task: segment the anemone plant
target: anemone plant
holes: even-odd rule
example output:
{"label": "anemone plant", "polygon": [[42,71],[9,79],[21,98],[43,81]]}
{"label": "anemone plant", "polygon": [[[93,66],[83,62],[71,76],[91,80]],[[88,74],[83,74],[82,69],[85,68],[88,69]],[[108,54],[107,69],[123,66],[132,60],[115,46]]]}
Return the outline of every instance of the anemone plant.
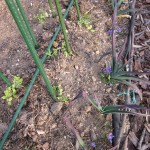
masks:
{"label": "anemone plant", "polygon": [[[130,55],[132,50],[133,44],[130,38],[126,39],[124,44],[118,53],[116,50],[116,32],[115,27],[116,23],[117,11],[118,7],[117,6],[117,0],[114,0],[114,11],[112,25],[112,64],[106,65],[106,68],[102,69],[102,70],[99,75],[100,75],[101,80],[106,83],[110,83],[113,84],[117,82],[122,83],[126,85],[131,87],[136,90],[136,91],[139,95],[142,100],[142,94],[140,90],[139,89],[136,84],[134,84],[131,82],[129,81],[136,81],[143,82],[150,85],[150,81],[147,81],[138,77],[137,75],[145,74],[150,75],[150,72],[144,72],[126,71],[127,69],[126,68],[129,63],[130,63],[131,57]],[[131,25],[130,27],[130,31],[131,30],[133,29],[133,25]],[[125,63],[122,63],[126,61],[124,60],[129,60]],[[130,34],[131,31],[128,33]],[[129,59],[127,57],[128,55]],[[127,46],[128,45],[130,46]]]}
{"label": "anemone plant", "polygon": [[[139,113],[140,110],[143,110],[150,111],[150,109],[146,108],[147,107],[143,107],[136,105],[133,104],[129,105],[118,105],[102,106],[100,103],[100,102],[96,96],[95,99],[90,98],[86,92],[82,92],[82,96],[85,97],[83,98],[89,101],[101,114],[107,114],[112,113],[110,114],[118,113],[129,114],[134,115],[149,116],[150,116],[149,114]],[[135,111],[132,111],[133,110]]]}
{"label": "anemone plant", "polygon": [[136,91],[139,95],[142,100],[142,94],[140,90],[139,89],[136,84],[131,83],[130,81],[135,81],[144,82],[146,84],[150,85],[150,81],[145,80],[140,78],[137,76],[135,75],[140,75],[145,74],[150,75],[150,72],[132,72],[124,71],[124,66],[125,68],[126,64],[122,65],[116,62],[115,61],[114,66],[112,65],[111,67],[107,67],[103,69],[101,73],[99,73],[100,78],[104,83],[113,84],[118,83],[118,82],[126,85],[131,87],[132,88],[136,90]]}

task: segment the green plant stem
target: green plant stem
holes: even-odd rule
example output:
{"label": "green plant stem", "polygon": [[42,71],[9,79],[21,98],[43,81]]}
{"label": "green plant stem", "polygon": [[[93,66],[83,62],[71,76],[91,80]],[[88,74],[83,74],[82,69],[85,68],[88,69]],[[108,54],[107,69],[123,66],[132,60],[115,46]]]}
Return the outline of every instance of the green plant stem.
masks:
{"label": "green plant stem", "polygon": [[[25,103],[28,96],[35,81],[39,74],[39,69],[37,69],[31,80],[29,85],[18,107],[17,108],[17,109],[9,125],[8,124],[8,128],[3,137],[1,141],[0,142],[0,150],[2,150],[3,146],[7,139],[12,129],[19,114],[24,104]],[[50,51],[53,44],[61,28],[61,27],[60,23],[49,45],[47,49],[45,54],[44,55],[42,59],[42,63],[44,63],[45,59],[46,61],[47,55],[46,53]],[[73,0],[71,0],[71,1],[63,17],[64,20],[68,14],[68,13],[70,9],[73,4]]]}
{"label": "green plant stem", "polygon": [[30,39],[27,31],[24,25],[17,9],[17,7],[16,7],[14,2],[10,0],[6,0],[6,2],[11,13],[15,21],[22,36],[23,37],[26,44],[29,50],[29,51],[33,58],[37,66],[38,67],[41,74],[47,86],[48,90],[50,93],[54,101],[55,99],[56,101],[56,96],[54,92],[53,88],[48,78],[41,62],[38,56],[32,43]]}
{"label": "green plant stem", "polygon": [[71,47],[70,47],[68,38],[66,32],[66,28],[63,17],[62,16],[61,8],[60,5],[59,0],[55,0],[55,3],[56,7],[59,17],[60,22],[62,27],[62,30],[64,35],[64,39],[66,44],[67,52],[70,53],[71,53]]}
{"label": "green plant stem", "polygon": [[0,77],[9,87],[11,84],[11,83],[7,77],[0,71]]}
{"label": "green plant stem", "polygon": [[81,18],[80,11],[78,3],[78,0],[74,0],[77,12],[78,20],[82,19]]}
{"label": "green plant stem", "polygon": [[24,21],[28,31],[31,37],[34,44],[35,48],[39,48],[38,42],[37,42],[32,30],[29,24],[23,9],[21,5],[20,0],[16,0],[16,3],[18,7]]}
{"label": "green plant stem", "polygon": [[48,0],[49,5],[53,18],[55,16],[54,12],[53,5],[51,0]]}

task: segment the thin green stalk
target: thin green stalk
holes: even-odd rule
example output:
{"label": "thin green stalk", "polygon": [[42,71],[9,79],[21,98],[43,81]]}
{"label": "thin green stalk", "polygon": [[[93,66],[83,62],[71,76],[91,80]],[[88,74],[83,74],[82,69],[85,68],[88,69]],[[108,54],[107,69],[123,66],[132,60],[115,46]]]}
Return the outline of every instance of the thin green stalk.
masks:
{"label": "thin green stalk", "polygon": [[17,7],[16,7],[14,2],[10,0],[5,0],[7,4],[9,9],[10,9],[12,15],[21,33],[21,34],[23,37],[25,41],[32,56],[37,66],[38,67],[41,74],[47,86],[48,90],[50,93],[54,101],[55,99],[56,101],[56,96],[52,86],[46,74],[42,64],[36,52],[31,40],[30,39],[28,35],[28,33],[23,23],[19,13],[17,9]]}
{"label": "thin green stalk", "polygon": [[54,12],[53,5],[51,0],[48,0],[49,5],[53,18],[55,16]]}
{"label": "thin green stalk", "polygon": [[63,19],[60,5],[59,0],[55,0],[55,3],[56,7],[59,17],[60,22],[62,27],[62,29],[64,36],[66,46],[68,54],[69,53],[71,53],[71,47],[70,47],[68,38],[66,32],[66,27]]}
{"label": "thin green stalk", "polygon": [[78,20],[82,19],[81,18],[80,11],[78,3],[78,0],[74,0],[77,12]]}
{"label": "thin green stalk", "polygon": [[7,77],[0,71],[0,77],[9,87],[11,84],[11,83]]}
{"label": "thin green stalk", "polygon": [[31,37],[34,44],[35,48],[39,48],[38,42],[37,42],[32,30],[29,24],[23,9],[21,5],[20,0],[16,0],[17,5],[21,14],[26,26],[29,33]]}

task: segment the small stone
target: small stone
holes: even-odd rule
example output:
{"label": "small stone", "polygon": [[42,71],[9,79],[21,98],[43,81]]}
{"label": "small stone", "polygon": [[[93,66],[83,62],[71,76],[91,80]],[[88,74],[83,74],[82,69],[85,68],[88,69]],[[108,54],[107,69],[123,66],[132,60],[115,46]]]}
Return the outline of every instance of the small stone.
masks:
{"label": "small stone", "polygon": [[76,64],[74,67],[77,71],[79,68]]}
{"label": "small stone", "polygon": [[92,79],[95,83],[96,79],[94,76],[93,77],[92,75]]}
{"label": "small stone", "polygon": [[85,108],[87,113],[90,112],[92,107],[90,106],[88,106]]}
{"label": "small stone", "polygon": [[62,13],[64,14],[66,10],[67,9],[62,9]]}
{"label": "small stone", "polygon": [[97,137],[94,131],[92,129],[91,132],[90,131],[92,141],[98,140],[97,139]]}
{"label": "small stone", "polygon": [[45,131],[41,130],[37,130],[37,133],[40,135],[45,134]]}
{"label": "small stone", "polygon": [[6,73],[9,74],[10,74],[10,70],[6,70]]}
{"label": "small stone", "polygon": [[57,48],[59,44],[57,43],[59,42],[54,41],[53,46],[55,48]]}
{"label": "small stone", "polygon": [[99,51],[94,52],[98,55],[99,53],[100,55],[100,51]]}
{"label": "small stone", "polygon": [[53,129],[57,127],[57,124],[55,123],[51,125],[52,130]]}
{"label": "small stone", "polygon": [[49,150],[49,143],[47,141],[44,145],[43,143],[43,147],[42,145],[43,150]]}
{"label": "small stone", "polygon": [[35,136],[34,134],[32,138],[33,142],[37,142],[38,137],[35,133]]}
{"label": "small stone", "polygon": [[51,107],[51,112],[55,115],[57,115],[59,113],[63,106],[63,103],[61,102],[58,102],[54,103]]}
{"label": "small stone", "polygon": [[106,92],[110,93],[112,89],[111,88],[107,88],[106,91]]}

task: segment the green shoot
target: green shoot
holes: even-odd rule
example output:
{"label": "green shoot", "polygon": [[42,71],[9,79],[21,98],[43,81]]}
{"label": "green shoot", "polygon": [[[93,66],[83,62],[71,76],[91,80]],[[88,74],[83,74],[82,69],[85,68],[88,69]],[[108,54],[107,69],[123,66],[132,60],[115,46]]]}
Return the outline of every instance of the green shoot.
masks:
{"label": "green shoot", "polygon": [[45,12],[45,11],[40,9],[39,12],[40,13],[33,17],[36,19],[37,19],[40,24],[43,24],[48,16],[47,12]]}
{"label": "green shoot", "polygon": [[91,31],[92,32],[96,31],[94,30],[92,25],[90,23],[90,18],[86,12],[80,19],[78,22],[79,27],[81,28],[82,26],[86,27],[86,29]]}
{"label": "green shoot", "polygon": [[15,98],[17,98],[17,94],[16,96],[17,92],[17,90],[21,87],[23,80],[23,79],[18,76],[14,76],[13,80],[12,85],[7,87],[4,92],[4,96],[2,96],[2,99],[6,100],[9,106],[10,105],[12,104],[12,100]]}
{"label": "green shoot", "polygon": [[63,90],[61,85],[59,84],[56,86],[54,86],[54,91],[56,95],[58,101],[64,102],[68,102],[70,100],[65,96],[63,94]]}
{"label": "green shoot", "polygon": [[58,49],[57,48],[53,48],[52,50],[46,53],[48,57],[49,58],[53,57],[57,57],[58,55]]}
{"label": "green shoot", "polygon": [[61,48],[62,51],[65,57],[72,56],[72,54],[73,56],[72,51],[68,52],[66,46],[65,42],[63,42]]}

